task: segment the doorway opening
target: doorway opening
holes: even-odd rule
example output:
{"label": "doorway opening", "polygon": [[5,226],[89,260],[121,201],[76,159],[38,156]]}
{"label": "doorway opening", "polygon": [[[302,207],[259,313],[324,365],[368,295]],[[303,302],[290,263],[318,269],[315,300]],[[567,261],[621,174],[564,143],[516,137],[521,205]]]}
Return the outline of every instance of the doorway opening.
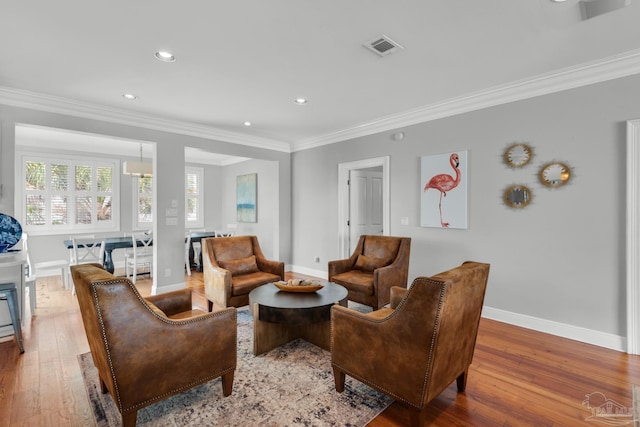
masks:
{"label": "doorway opening", "polygon": [[[381,170],[381,183],[379,191],[381,196],[381,222],[375,215],[368,217],[373,220],[367,227],[373,227],[377,230],[381,228],[381,232],[376,234],[389,235],[390,226],[389,179],[389,156],[380,157],[338,164],[339,172],[338,190],[339,198],[338,203],[339,211],[338,215],[339,223],[338,233],[339,237],[339,250],[341,259],[349,257],[352,251],[353,240],[351,219],[352,215],[351,210],[354,208],[359,209],[362,204],[351,205],[350,187],[349,183],[351,175],[355,176],[357,171],[369,170],[374,171]],[[365,174],[359,173],[360,177]],[[374,188],[379,184],[374,184]]]}

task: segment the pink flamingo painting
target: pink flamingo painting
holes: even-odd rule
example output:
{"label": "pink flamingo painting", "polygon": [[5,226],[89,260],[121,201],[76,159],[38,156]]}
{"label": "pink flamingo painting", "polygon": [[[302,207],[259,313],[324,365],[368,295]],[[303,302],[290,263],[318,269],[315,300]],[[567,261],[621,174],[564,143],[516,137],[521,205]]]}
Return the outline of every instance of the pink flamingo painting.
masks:
{"label": "pink flamingo painting", "polygon": [[447,174],[439,174],[432,177],[424,187],[425,193],[428,189],[432,188],[440,191],[439,207],[440,217],[440,222],[442,227],[448,227],[449,223],[444,221],[442,215],[442,198],[446,196],[447,193],[457,187],[461,179],[461,173],[459,169],[459,157],[457,153],[453,153],[450,157],[450,164],[455,172],[455,178]]}

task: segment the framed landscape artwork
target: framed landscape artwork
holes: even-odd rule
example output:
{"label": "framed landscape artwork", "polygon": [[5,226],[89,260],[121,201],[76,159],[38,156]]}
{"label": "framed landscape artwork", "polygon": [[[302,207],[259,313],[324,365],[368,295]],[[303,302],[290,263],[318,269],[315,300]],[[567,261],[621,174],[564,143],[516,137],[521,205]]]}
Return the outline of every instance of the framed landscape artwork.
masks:
{"label": "framed landscape artwork", "polygon": [[238,222],[257,222],[257,174],[253,173],[254,174],[249,174],[237,176],[236,189],[236,197],[237,219]]}
{"label": "framed landscape artwork", "polygon": [[464,229],[468,229],[467,190],[467,177],[468,155],[467,151],[455,151],[437,155],[423,156],[421,160],[421,227],[430,227]]}

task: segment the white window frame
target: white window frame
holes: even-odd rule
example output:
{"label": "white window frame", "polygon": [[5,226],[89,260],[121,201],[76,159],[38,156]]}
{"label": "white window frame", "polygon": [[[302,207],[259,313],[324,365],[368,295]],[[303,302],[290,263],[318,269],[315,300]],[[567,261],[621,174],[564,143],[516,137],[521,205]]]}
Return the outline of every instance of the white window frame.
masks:
{"label": "white window frame", "polygon": [[[54,154],[26,152],[19,152],[16,157],[17,161],[16,168],[21,171],[19,184],[16,182],[16,193],[15,197],[16,215],[20,220],[24,230],[33,235],[53,235],[79,233],[104,232],[118,231],[120,227],[120,160],[111,158],[100,158],[78,155],[66,155],[62,156]],[[111,198],[111,221],[97,221],[97,212],[92,210],[92,224],[76,224],[76,197],[86,194],[94,198],[109,194],[98,191],[95,178],[98,167],[111,167],[113,172]],[[45,210],[45,225],[28,225],[26,217],[26,196],[35,192],[26,188],[26,162],[45,163],[46,167],[45,190],[39,192],[45,196],[47,203]],[[67,224],[53,225],[51,217],[51,196],[61,192],[51,190],[51,164],[64,164],[69,166],[69,189],[62,194],[67,195]],[[74,178],[76,166],[88,166],[92,168],[92,188],[88,192],[76,190]]]}
{"label": "white window frame", "polygon": [[[185,228],[189,229],[194,228],[200,228],[204,227],[204,168],[191,166],[186,166],[185,171]],[[140,222],[139,217],[139,200],[141,196],[139,182],[140,177],[133,180],[133,200],[134,214],[133,222],[135,230],[146,230],[152,228],[154,215],[153,210],[151,214],[151,221]],[[187,211],[188,201],[189,197],[197,199],[197,219],[191,222],[187,217]],[[189,174],[193,174],[197,175],[199,193],[195,197],[187,192]],[[154,195],[153,191],[150,196],[153,200]]]}
{"label": "white window frame", "polygon": [[[204,168],[200,167],[188,166],[185,169],[185,227],[189,229],[194,228],[200,228],[204,227]],[[189,174],[196,175],[197,183],[198,193],[194,195],[190,195],[188,192],[188,178]],[[196,220],[188,220],[188,199],[190,198],[195,199],[197,204],[196,216]]]}
{"label": "white window frame", "polygon": [[[139,212],[139,203],[140,197],[144,194],[140,192],[140,186],[139,184],[141,177],[136,177],[132,181],[134,187],[132,192],[133,194],[133,216],[134,214],[133,222],[133,226],[134,230],[148,230],[153,228],[154,215],[153,208],[153,200],[155,196],[153,190],[153,180],[152,183],[151,190],[150,194],[144,193],[145,197],[146,196],[151,198],[151,221],[140,221]],[[152,181],[153,179],[151,176],[150,178]]]}

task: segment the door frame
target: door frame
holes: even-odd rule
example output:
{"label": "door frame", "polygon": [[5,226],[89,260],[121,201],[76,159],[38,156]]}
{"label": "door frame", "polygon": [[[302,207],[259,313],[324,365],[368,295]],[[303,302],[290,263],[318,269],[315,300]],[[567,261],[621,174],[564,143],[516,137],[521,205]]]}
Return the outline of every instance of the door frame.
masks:
{"label": "door frame", "polygon": [[627,121],[627,181],[626,250],[627,314],[627,353],[632,354],[640,354],[640,119]]}
{"label": "door frame", "polygon": [[349,191],[348,184],[350,171],[374,167],[382,166],[383,188],[383,235],[389,235],[390,229],[390,203],[389,178],[390,174],[389,167],[389,156],[379,157],[338,164],[338,227],[339,249],[339,255],[341,259],[347,258],[351,255],[349,251],[349,226],[347,225],[349,218]]}

